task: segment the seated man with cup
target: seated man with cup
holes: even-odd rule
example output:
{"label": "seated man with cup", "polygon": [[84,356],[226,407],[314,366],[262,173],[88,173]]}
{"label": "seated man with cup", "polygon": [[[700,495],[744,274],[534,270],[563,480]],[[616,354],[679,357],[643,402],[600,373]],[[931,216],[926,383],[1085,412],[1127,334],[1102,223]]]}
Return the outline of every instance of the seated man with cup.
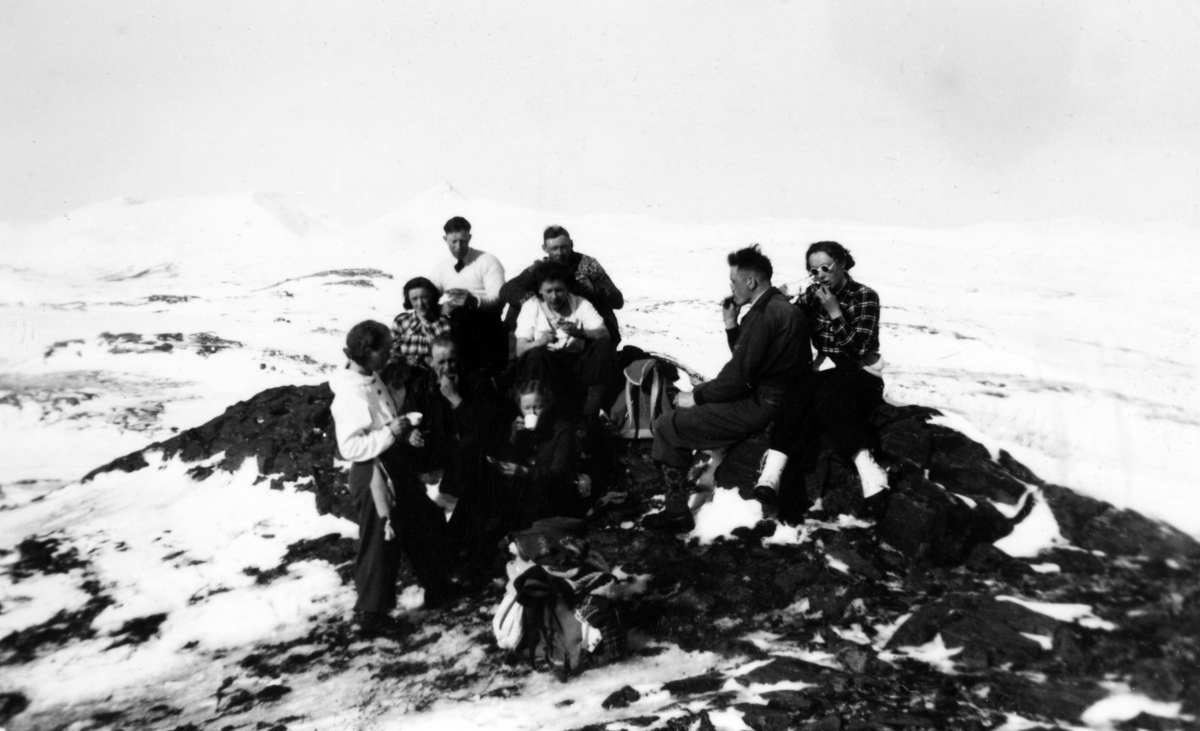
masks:
{"label": "seated man with cup", "polygon": [[549,383],[564,405],[569,404],[586,418],[598,417],[605,387],[613,364],[614,350],[609,331],[603,318],[591,303],[582,297],[569,292],[570,273],[561,265],[550,260],[540,264],[535,272],[536,296],[522,304],[515,332],[518,361],[519,382],[540,381]]}
{"label": "seated man with cup", "polygon": [[496,392],[490,379],[479,373],[466,374],[461,364],[456,343],[448,338],[438,337],[431,342],[428,373],[416,380],[408,391],[405,403],[406,419],[416,427],[399,446],[406,468],[423,475],[442,471],[440,492],[459,498],[448,526],[451,537],[467,555],[467,561],[486,569],[497,550],[497,540],[510,528],[499,520],[501,504],[497,474],[488,463],[507,440],[513,409]]}

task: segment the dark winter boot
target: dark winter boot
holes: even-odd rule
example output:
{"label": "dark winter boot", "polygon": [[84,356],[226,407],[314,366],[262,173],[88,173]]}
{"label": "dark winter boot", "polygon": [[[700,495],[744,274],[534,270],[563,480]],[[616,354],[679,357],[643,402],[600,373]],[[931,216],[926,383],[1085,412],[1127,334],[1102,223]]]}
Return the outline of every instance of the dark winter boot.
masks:
{"label": "dark winter boot", "polygon": [[582,412],[585,417],[594,418],[598,416],[602,405],[604,393],[604,385],[592,385],[587,388],[586,397],[583,405]]}
{"label": "dark winter boot", "polygon": [[661,463],[659,467],[665,487],[666,504],[663,511],[645,516],[642,520],[642,526],[647,530],[666,533],[684,533],[692,531],[695,527],[695,522],[688,504],[688,492],[686,488],[684,471]]}
{"label": "dark winter boot", "polygon": [[413,627],[398,621],[385,612],[375,611],[356,612],[355,622],[358,626],[360,636],[365,638],[384,637],[394,639],[399,639],[413,631]]}

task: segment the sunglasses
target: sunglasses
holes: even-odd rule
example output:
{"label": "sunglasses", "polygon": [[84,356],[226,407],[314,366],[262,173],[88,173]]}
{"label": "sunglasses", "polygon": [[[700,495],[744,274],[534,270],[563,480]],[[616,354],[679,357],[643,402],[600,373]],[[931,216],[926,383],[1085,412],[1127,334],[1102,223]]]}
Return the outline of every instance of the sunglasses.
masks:
{"label": "sunglasses", "polygon": [[837,264],[837,262],[833,262],[833,263],[822,265],[818,267],[811,267],[807,270],[811,276],[815,277],[819,274],[829,274]]}

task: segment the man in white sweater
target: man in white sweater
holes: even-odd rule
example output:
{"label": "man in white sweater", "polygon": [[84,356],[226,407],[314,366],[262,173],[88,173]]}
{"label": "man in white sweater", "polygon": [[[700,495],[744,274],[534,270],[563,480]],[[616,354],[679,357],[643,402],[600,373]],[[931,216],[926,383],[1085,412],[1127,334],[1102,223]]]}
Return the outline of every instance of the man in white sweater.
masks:
{"label": "man in white sweater", "polygon": [[439,263],[430,274],[430,278],[451,301],[461,296],[469,302],[474,298],[476,306],[483,310],[497,309],[500,291],[505,281],[505,271],[499,260],[493,255],[470,247],[471,235],[471,225],[465,218],[456,216],[444,224],[444,238],[451,256]]}
{"label": "man in white sweater", "polygon": [[471,247],[471,224],[464,218],[456,215],[444,224],[444,239],[451,255],[436,266],[428,277],[446,296],[442,311],[451,319],[452,337],[459,346],[462,359],[469,368],[485,367],[501,370],[507,361],[508,349],[507,335],[500,320],[503,303],[500,299],[500,291],[505,282],[505,269],[495,256]]}

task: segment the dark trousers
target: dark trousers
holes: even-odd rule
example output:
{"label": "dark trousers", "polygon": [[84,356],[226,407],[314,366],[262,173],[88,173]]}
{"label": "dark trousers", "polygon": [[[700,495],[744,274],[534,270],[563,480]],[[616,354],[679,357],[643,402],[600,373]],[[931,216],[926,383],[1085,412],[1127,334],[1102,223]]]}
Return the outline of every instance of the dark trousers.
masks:
{"label": "dark trousers", "polygon": [[443,472],[441,491],[457,497],[458,501],[447,527],[447,531],[455,554],[464,553],[468,562],[482,566],[489,565],[499,551],[499,541],[511,528],[511,514],[505,510],[505,502],[499,474],[486,459],[485,452],[476,439],[465,439],[458,442],[452,449]]}
{"label": "dark trousers", "polygon": [[484,370],[488,372],[497,373],[503,370],[508,361],[509,349],[508,333],[496,310],[460,307],[450,316],[451,328],[451,338],[457,345],[460,359],[467,370]]}
{"label": "dark trousers", "polygon": [[828,438],[834,450],[840,457],[848,459],[862,449],[875,449],[878,445],[878,435],[867,422],[874,409],[883,403],[884,384],[882,379],[859,368],[835,368],[813,373],[806,396],[788,402],[770,432],[769,447],[793,457],[806,448],[814,446],[823,434]]}
{"label": "dark trousers", "polygon": [[[536,347],[526,351],[518,361],[518,384],[537,379],[550,384],[557,401],[563,405],[563,413],[574,413],[582,409],[590,389],[601,393],[610,380],[615,356],[612,342],[606,339],[588,341],[582,351],[573,353]],[[599,407],[598,401],[592,406]]]}
{"label": "dark trousers", "polygon": [[732,446],[749,436],[766,430],[780,409],[777,403],[751,398],[731,402],[711,403],[676,410],[671,413],[661,415],[654,423],[653,459],[669,466],[684,469],[690,465],[693,451],[714,449]]}
{"label": "dark trousers", "polygon": [[541,519],[556,517],[585,518],[588,507],[587,501],[579,494],[575,478],[544,478],[535,480],[526,478],[513,479],[506,487],[506,502],[515,509],[512,519],[512,530],[522,530],[528,528]]}
{"label": "dark trousers", "polygon": [[415,476],[402,469],[386,468],[389,462],[385,460],[385,469],[391,477],[396,493],[396,501],[392,511],[392,525],[397,537],[389,542],[384,539],[385,521],[379,517],[370,488],[373,466],[372,462],[353,463],[350,472],[350,490],[358,510],[359,526],[359,542],[355,568],[355,585],[358,596],[355,611],[388,612],[396,607],[396,584],[402,552],[407,556],[419,584],[426,592],[427,597],[444,593],[449,585],[449,557],[445,539],[445,519],[443,511],[426,496],[423,486]]}

